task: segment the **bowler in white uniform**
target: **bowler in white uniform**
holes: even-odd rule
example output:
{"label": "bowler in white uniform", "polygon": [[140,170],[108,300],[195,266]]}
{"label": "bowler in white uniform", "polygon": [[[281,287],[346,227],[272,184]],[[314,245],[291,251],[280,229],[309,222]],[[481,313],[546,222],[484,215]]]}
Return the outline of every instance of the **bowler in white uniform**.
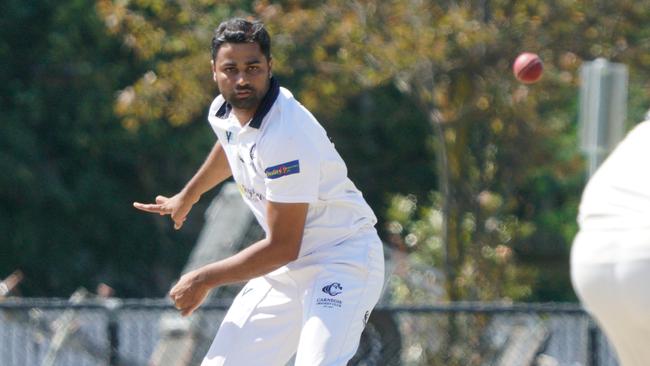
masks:
{"label": "bowler in white uniform", "polygon": [[384,261],[381,242],[374,227],[376,218],[360,192],[348,178],[346,166],[322,127],[310,112],[297,101],[289,91],[281,87],[271,73],[270,38],[262,24],[241,19],[232,19],[219,24],[212,42],[212,73],[221,93],[211,104],[208,119],[218,140],[202,166],[182,190],[173,197],[157,196],[155,204],[134,203],[136,208],[149,212],[170,215],[177,229],[181,227],[189,211],[202,194],[232,175],[243,198],[266,233],[266,237],[232,256],[183,275],[170,292],[170,297],[183,315],[189,315],[199,306],[212,288],[242,281],[248,281],[229,309],[203,362],[204,366],[229,365],[284,365],[295,354],[297,366],[346,365],[356,352],[363,329],[383,287]]}

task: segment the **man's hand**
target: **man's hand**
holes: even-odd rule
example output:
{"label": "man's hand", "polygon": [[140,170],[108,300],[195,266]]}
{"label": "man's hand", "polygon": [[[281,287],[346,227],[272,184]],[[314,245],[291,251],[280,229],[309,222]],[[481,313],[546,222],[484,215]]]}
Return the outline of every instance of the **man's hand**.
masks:
{"label": "man's hand", "polygon": [[181,192],[170,198],[158,195],[155,200],[156,204],[147,204],[136,202],[132,203],[134,207],[140,210],[153,213],[157,213],[161,215],[170,215],[174,223],[174,228],[177,230],[181,228],[186,219],[189,212],[194,204],[197,200],[188,199],[185,194]]}
{"label": "man's hand", "polygon": [[210,288],[203,285],[199,279],[199,273],[196,271],[192,271],[182,276],[176,285],[169,291],[169,296],[174,303],[175,307],[180,311],[182,316],[188,316],[203,302],[209,292]]}

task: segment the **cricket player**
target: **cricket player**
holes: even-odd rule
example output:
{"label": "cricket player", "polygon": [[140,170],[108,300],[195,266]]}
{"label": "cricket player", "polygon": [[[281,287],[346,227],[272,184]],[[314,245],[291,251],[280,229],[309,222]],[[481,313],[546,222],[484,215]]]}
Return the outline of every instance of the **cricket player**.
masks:
{"label": "cricket player", "polygon": [[622,366],[650,366],[650,287],[649,283],[650,277],[650,121],[645,121],[635,127],[606,159],[586,185],[580,205],[578,218],[580,230],[573,242],[571,257],[571,275],[574,288],[585,307],[596,319],[615,348]]}
{"label": "cricket player", "polygon": [[230,365],[284,365],[295,354],[297,366],[346,365],[356,352],[362,331],[383,287],[384,260],[381,242],[374,227],[377,219],[360,192],[347,177],[347,168],[320,124],[272,75],[271,40],[262,23],[235,18],[221,23],[216,30],[212,43],[211,71],[221,93],[210,105],[208,120],[218,139],[202,166],[179,193],[171,197],[157,196],[155,204],[133,203],[137,209],[170,216],[177,230],[181,227],[189,211],[202,194],[232,175],[243,198],[266,233],[266,237],[232,256],[183,275],[169,293],[177,309],[185,316],[191,314],[202,302],[212,288],[242,281],[248,281],[229,309],[203,362],[203,366]]}

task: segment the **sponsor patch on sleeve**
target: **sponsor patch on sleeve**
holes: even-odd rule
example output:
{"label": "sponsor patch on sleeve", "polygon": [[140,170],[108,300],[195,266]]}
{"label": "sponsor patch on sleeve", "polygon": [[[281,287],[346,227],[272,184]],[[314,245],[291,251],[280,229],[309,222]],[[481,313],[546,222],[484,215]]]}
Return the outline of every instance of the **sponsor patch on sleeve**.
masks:
{"label": "sponsor patch on sleeve", "polygon": [[292,174],[296,174],[300,172],[299,160],[296,160],[284,163],[274,166],[266,168],[265,171],[266,177],[270,179],[275,179]]}

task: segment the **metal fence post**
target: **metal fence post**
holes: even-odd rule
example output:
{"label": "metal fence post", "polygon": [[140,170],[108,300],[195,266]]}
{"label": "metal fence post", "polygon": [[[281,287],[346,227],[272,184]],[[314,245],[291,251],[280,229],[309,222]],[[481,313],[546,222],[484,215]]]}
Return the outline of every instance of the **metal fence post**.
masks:
{"label": "metal fence post", "polygon": [[107,311],[108,320],[107,325],[107,334],[109,345],[109,366],[120,366],[119,343],[119,326],[117,313],[121,306],[121,301],[114,298],[110,298],[106,300],[104,305]]}
{"label": "metal fence post", "polygon": [[598,345],[599,337],[599,329],[591,319],[588,326],[587,349],[588,365],[591,366],[599,366],[599,343]]}

